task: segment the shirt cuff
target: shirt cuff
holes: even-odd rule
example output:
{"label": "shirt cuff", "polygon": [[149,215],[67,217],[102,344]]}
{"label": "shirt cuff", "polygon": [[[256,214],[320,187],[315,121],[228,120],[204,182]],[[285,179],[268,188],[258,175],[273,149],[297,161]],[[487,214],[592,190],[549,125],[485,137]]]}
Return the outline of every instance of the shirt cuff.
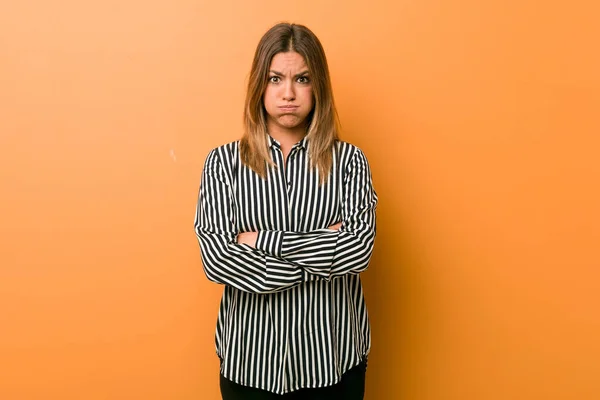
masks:
{"label": "shirt cuff", "polygon": [[256,248],[265,252],[266,253],[276,257],[281,258],[281,253],[284,231],[259,231],[257,237]]}

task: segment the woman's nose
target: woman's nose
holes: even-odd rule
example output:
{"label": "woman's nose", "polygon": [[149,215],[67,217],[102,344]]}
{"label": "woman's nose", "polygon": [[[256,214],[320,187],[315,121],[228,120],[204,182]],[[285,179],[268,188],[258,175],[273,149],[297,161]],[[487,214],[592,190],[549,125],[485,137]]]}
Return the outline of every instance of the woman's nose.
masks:
{"label": "woman's nose", "polygon": [[289,82],[284,84],[283,91],[283,99],[287,101],[291,101],[295,99],[295,94],[294,90],[293,83]]}

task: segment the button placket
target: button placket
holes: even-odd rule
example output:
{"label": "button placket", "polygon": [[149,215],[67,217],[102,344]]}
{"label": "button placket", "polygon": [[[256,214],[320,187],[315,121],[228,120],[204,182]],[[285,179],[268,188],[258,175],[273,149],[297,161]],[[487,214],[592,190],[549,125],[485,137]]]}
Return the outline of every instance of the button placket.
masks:
{"label": "button placket", "polygon": [[289,164],[294,160],[296,153],[297,149],[293,147],[288,156],[286,164],[285,177],[286,181],[286,185],[289,195],[292,185],[291,169]]}

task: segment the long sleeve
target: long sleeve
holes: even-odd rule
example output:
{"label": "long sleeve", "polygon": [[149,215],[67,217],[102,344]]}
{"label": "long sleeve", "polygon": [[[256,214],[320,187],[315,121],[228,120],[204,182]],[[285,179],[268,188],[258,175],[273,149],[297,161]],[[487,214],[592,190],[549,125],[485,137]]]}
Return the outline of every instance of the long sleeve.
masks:
{"label": "long sleeve", "polygon": [[[321,185],[319,168],[311,168],[311,140],[306,137],[292,147],[285,157],[279,142],[268,136],[268,150],[274,165],[263,178],[241,161],[240,140],[224,144],[209,154],[205,162],[196,213],[195,228],[201,249],[204,271],[209,280],[226,285],[219,309],[215,340],[222,376],[238,384],[269,391],[276,394],[295,393],[304,388],[327,387],[339,383],[343,375],[368,357],[371,345],[371,330],[360,275],[367,267],[371,256],[375,234],[375,209],[377,200],[366,159],[357,146],[338,140],[333,149],[333,167],[327,181]],[[236,238],[239,232],[258,232],[256,247],[237,244]],[[340,231],[322,229],[342,221]]]}
{"label": "long sleeve", "polygon": [[232,193],[228,177],[224,171],[217,151],[213,150],[209,153],[204,166],[196,212],[195,225],[195,231],[200,245],[203,268],[208,279],[214,282],[231,286],[247,292],[258,293],[268,293],[283,290],[302,282],[306,275],[300,267],[258,250],[236,242],[238,232],[235,228]]}
{"label": "long sleeve", "polygon": [[310,274],[323,279],[327,279],[346,274],[357,274],[367,269],[372,253],[376,229],[376,219],[375,212],[378,199],[372,184],[372,179],[369,164],[361,149],[356,148],[348,167],[343,184],[342,227],[337,231],[326,229],[321,229],[309,232],[263,231],[258,233],[257,247],[269,254],[283,259],[301,267]]}

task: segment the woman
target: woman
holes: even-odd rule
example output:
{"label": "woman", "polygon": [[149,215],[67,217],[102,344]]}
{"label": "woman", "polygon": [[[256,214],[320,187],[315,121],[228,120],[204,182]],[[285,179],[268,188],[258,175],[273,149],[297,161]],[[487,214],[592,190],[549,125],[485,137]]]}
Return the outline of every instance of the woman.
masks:
{"label": "woman", "polygon": [[244,114],[245,130],[241,140],[218,147],[209,153],[204,167],[194,228],[200,243],[204,271],[209,280],[225,285],[216,328],[216,350],[221,362],[221,392],[224,400],[245,399],[363,399],[366,363],[370,347],[370,327],[359,274],[367,269],[374,244],[376,197],[367,160],[357,147],[339,140],[335,108],[326,57],[318,38],[303,25],[279,24],[267,31],[258,44],[251,69]]}

